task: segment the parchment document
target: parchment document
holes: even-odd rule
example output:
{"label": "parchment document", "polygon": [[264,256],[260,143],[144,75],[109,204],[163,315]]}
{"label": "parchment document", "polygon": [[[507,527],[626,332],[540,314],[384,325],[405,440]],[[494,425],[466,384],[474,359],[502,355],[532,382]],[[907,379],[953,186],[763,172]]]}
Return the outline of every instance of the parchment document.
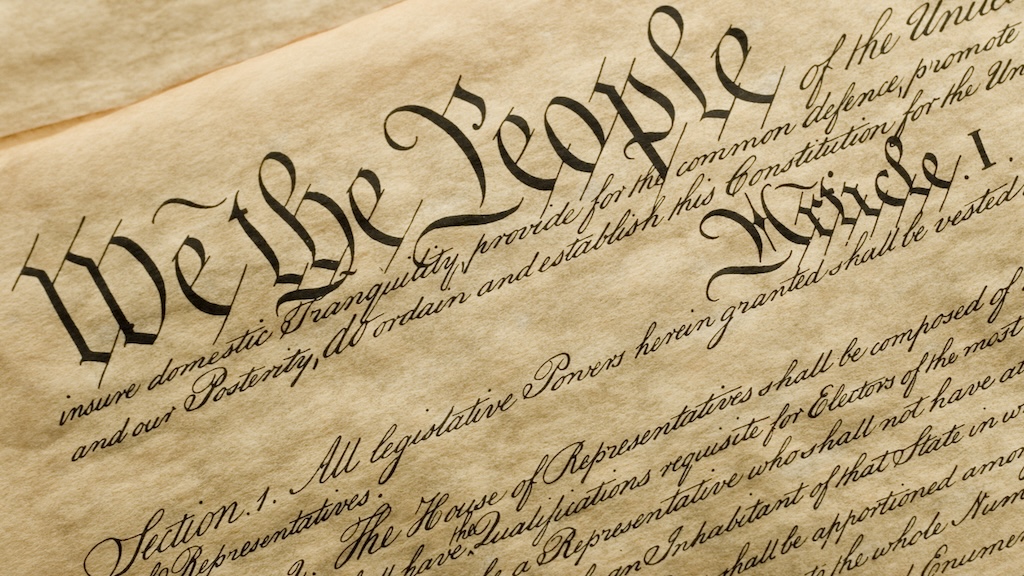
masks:
{"label": "parchment document", "polygon": [[514,576],[523,575],[918,575],[1019,574],[1024,556],[1024,218],[1022,3],[1001,0],[884,3],[409,1],[172,89],[124,109],[0,151],[0,374],[4,396],[0,416],[3,573],[49,575]]}
{"label": "parchment document", "polygon": [[133,0],[129,1],[79,0],[72,2],[33,2],[10,0],[0,3],[0,38],[3,42],[0,63],[0,137],[55,124],[124,106],[216,69],[268,51],[302,37],[335,27],[390,4],[390,0],[292,0],[285,4],[268,0]]}

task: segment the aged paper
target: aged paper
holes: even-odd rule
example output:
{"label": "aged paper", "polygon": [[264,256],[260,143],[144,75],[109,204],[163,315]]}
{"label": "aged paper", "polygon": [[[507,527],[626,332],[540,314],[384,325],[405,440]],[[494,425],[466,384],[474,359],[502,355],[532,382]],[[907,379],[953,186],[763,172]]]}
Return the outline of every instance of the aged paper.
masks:
{"label": "aged paper", "polygon": [[288,575],[861,575],[1014,574],[1023,557],[1024,291],[1020,176],[1021,4],[1004,0],[839,4],[411,1],[217,72],[98,119],[4,149],[1,261],[3,551],[10,574]]}
{"label": "aged paper", "polygon": [[342,3],[324,0],[302,0],[285,3],[254,0],[223,2],[207,0],[147,1],[116,2],[107,0],[89,0],[63,3],[6,1],[0,4],[0,37],[5,41],[0,56],[0,137],[123,106],[221,67],[233,64],[305,36],[326,30],[391,4],[389,0],[348,0]]}

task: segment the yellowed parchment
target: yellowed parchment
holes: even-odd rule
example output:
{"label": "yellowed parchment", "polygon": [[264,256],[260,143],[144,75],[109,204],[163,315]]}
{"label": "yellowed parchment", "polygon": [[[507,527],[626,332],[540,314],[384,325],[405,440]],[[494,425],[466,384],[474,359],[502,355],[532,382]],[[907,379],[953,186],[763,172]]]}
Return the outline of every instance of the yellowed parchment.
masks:
{"label": "yellowed parchment", "polygon": [[216,69],[242,61],[308,35],[329,29],[391,4],[387,1],[367,0],[332,2],[312,0],[284,3],[255,0],[226,2],[195,0],[169,2],[92,0],[81,2],[6,2],[0,5],[0,38],[4,38],[4,50],[0,52],[0,72],[5,80],[0,86],[0,137],[123,106]]}
{"label": "yellowed parchment", "polygon": [[888,4],[495,2],[410,1],[208,75],[102,117],[1,151],[0,348],[4,572],[14,574],[557,575],[1015,574],[1022,557],[1022,313],[1020,87],[1024,74],[1019,3],[995,1]]}

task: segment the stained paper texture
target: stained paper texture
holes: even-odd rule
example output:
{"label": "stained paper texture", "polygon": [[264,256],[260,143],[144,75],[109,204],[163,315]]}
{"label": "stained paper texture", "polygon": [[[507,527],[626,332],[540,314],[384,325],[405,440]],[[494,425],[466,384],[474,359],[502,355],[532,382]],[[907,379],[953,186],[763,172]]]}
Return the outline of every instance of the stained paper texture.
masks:
{"label": "stained paper texture", "polygon": [[285,3],[256,0],[221,2],[207,0],[131,1],[90,0],[73,2],[5,2],[0,5],[0,36],[5,42],[0,57],[0,137],[120,107],[219,68],[242,61],[311,34],[319,33],[391,4],[388,0],[349,0],[342,2],[303,0]]}
{"label": "stained paper texture", "polygon": [[1,335],[4,572],[95,576],[211,574],[350,575],[860,575],[1014,574],[1023,557],[1024,303],[1020,99],[1024,62],[1020,4],[1010,1],[889,3],[477,2],[412,0],[206,76],[117,112],[2,150]]}

